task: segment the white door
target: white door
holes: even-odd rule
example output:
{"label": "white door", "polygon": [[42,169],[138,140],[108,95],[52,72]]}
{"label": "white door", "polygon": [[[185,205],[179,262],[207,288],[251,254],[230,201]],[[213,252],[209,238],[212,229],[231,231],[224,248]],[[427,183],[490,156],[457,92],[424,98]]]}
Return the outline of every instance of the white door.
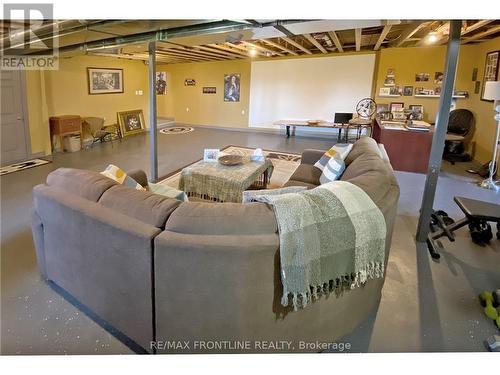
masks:
{"label": "white door", "polygon": [[2,71],[0,73],[1,104],[0,111],[1,118],[0,120],[1,130],[1,166],[14,162],[24,160],[28,157],[27,134],[23,112],[23,95],[21,73],[20,71]]}

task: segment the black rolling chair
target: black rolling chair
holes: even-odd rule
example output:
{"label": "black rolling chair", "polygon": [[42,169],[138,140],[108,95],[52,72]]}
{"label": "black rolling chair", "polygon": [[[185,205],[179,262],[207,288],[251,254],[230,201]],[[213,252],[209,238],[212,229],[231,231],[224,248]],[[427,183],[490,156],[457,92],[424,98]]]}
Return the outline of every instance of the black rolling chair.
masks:
{"label": "black rolling chair", "polygon": [[457,161],[471,161],[471,156],[467,153],[468,145],[472,139],[475,128],[475,121],[473,113],[466,109],[457,109],[450,112],[447,133],[445,140],[445,150],[443,155],[443,159],[448,161],[453,164]]}

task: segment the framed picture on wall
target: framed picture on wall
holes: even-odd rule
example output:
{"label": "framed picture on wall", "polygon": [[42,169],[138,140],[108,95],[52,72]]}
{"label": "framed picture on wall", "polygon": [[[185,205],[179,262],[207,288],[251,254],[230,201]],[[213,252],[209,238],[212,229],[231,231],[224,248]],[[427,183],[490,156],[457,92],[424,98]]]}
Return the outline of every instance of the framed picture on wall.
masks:
{"label": "framed picture on wall", "polygon": [[167,91],[167,77],[166,72],[156,72],[156,78],[155,82],[156,94],[159,95],[166,95]]}
{"label": "framed picture on wall", "polygon": [[142,110],[133,110],[129,111],[118,112],[117,116],[122,136],[126,136],[138,133],[143,132],[145,128],[143,112]]}
{"label": "framed picture on wall", "polygon": [[483,78],[483,84],[481,94],[481,100],[486,101],[492,101],[490,100],[484,99],[484,95],[485,83],[488,81],[497,81],[498,77],[499,62],[500,50],[487,53],[486,57],[484,73]]}
{"label": "framed picture on wall", "polygon": [[224,102],[240,102],[240,74],[228,74],[224,76]]}
{"label": "framed picture on wall", "polygon": [[404,106],[404,103],[402,102],[391,102],[390,105],[390,111],[392,112],[399,111],[403,110]]}
{"label": "framed picture on wall", "polygon": [[412,96],[413,94],[413,86],[404,86],[403,93],[404,96]]}
{"label": "framed picture on wall", "polygon": [[124,93],[123,84],[123,69],[107,68],[92,68],[87,68],[88,82],[88,91],[89,95],[102,94]]}

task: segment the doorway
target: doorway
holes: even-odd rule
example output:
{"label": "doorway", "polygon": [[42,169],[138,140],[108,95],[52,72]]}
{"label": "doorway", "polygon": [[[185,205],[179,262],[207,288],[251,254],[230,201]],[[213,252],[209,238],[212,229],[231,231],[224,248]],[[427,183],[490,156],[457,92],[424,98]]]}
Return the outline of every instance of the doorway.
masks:
{"label": "doorway", "polygon": [[24,160],[31,156],[31,149],[30,145],[26,111],[25,82],[24,72],[20,71],[11,71],[1,70],[0,75],[1,107],[0,106],[1,126],[0,132],[1,140],[1,166]]}

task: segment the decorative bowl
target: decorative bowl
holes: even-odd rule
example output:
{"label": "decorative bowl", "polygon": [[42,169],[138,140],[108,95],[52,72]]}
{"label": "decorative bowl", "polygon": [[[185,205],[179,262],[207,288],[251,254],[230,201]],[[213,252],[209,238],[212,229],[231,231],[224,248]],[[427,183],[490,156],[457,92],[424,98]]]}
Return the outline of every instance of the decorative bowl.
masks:
{"label": "decorative bowl", "polygon": [[220,164],[227,166],[232,166],[242,164],[243,160],[243,157],[240,155],[226,155],[219,157],[219,159],[218,160]]}

